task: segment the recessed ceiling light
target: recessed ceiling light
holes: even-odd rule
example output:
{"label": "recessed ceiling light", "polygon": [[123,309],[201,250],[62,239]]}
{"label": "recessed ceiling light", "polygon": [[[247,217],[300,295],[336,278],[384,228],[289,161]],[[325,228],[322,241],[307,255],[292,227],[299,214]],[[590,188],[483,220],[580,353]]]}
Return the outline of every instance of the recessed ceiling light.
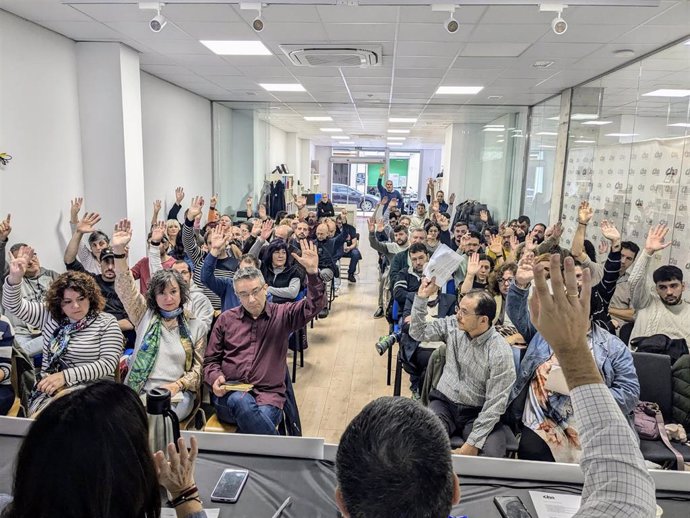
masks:
{"label": "recessed ceiling light", "polygon": [[388,129],[387,131],[388,133],[397,134],[409,134],[411,130],[407,129]]}
{"label": "recessed ceiling light", "polygon": [[622,133],[609,133],[611,134],[607,134],[604,136],[611,137],[630,137],[637,136],[640,134]]}
{"label": "recessed ceiling light", "polygon": [[504,128],[500,127],[484,127],[482,131],[487,132],[504,132],[505,130]]}
{"label": "recessed ceiling light", "polygon": [[487,124],[483,127],[488,128],[499,128],[503,129],[504,127],[504,125],[502,124]]}
{"label": "recessed ceiling light", "polygon": [[543,145],[539,147],[541,148],[539,149],[555,149],[556,147],[557,146],[549,145]]}
{"label": "recessed ceiling light", "polygon": [[632,49],[618,49],[620,50],[616,50],[612,53],[616,56],[621,57],[631,57],[635,55],[635,51]]}
{"label": "recessed ceiling light", "polygon": [[389,120],[390,123],[413,123],[413,124],[417,122],[417,118],[413,118],[395,117],[390,117]]}
{"label": "recessed ceiling light", "polygon": [[299,83],[258,83],[261,87],[268,91],[281,92],[306,92],[305,88]]}
{"label": "recessed ceiling light", "polygon": [[521,134],[515,134],[511,135],[511,138],[522,138],[523,135]]}
{"label": "recessed ceiling light", "polygon": [[594,120],[599,118],[599,115],[597,114],[580,113],[576,113],[571,115],[571,120]]}
{"label": "recessed ceiling light", "polygon": [[614,121],[594,120],[589,120],[591,121],[582,122],[583,125],[605,125],[610,124]]}
{"label": "recessed ceiling light", "polygon": [[387,145],[390,146],[401,146],[404,144],[401,142],[388,142]]}
{"label": "recessed ceiling light", "polygon": [[387,136],[387,140],[392,141],[403,141],[407,138],[405,137],[393,137],[389,136],[388,138]]}
{"label": "recessed ceiling light", "polygon": [[539,68],[547,68],[553,65],[555,61],[538,61],[534,63],[533,62],[532,67]]}
{"label": "recessed ceiling light", "polygon": [[556,136],[559,134],[555,132],[539,132],[535,134],[538,136]]}
{"label": "recessed ceiling light", "polygon": [[267,56],[272,55],[271,51],[260,41],[219,40],[200,40],[201,43],[216,54],[221,55],[252,56],[258,56],[263,55]]}
{"label": "recessed ceiling light", "polygon": [[671,127],[675,127],[690,128],[690,123],[674,123],[672,124],[668,124],[667,126]]}
{"label": "recessed ceiling light", "polygon": [[341,128],[320,128],[320,131],[328,133],[339,133],[343,131]]}
{"label": "recessed ceiling light", "polygon": [[583,144],[593,144],[597,142],[594,140],[575,140],[574,143]]}
{"label": "recessed ceiling light", "polygon": [[690,40],[689,40],[685,42],[684,45],[690,45]]}
{"label": "recessed ceiling light", "polygon": [[502,143],[506,141],[504,139],[500,139],[496,141],[498,142],[496,143]]}
{"label": "recessed ceiling light", "polygon": [[333,119],[329,116],[305,116],[304,119],[305,121],[314,122],[319,122],[332,121]]}
{"label": "recessed ceiling light", "polygon": [[491,95],[486,98],[489,100],[499,100],[503,98],[503,96],[499,95]]}
{"label": "recessed ceiling light", "polygon": [[451,94],[458,95],[472,95],[476,94],[484,88],[481,86],[440,86],[436,92],[437,95]]}
{"label": "recessed ceiling light", "polygon": [[334,135],[330,137],[332,138],[330,139],[341,140],[348,140],[350,137],[342,135]]}
{"label": "recessed ceiling light", "polygon": [[355,145],[355,143],[351,141],[342,141],[337,144],[339,145]]}
{"label": "recessed ceiling light", "polygon": [[553,116],[555,117],[550,117],[546,119],[548,120],[553,120],[558,121],[560,120],[560,116]]}
{"label": "recessed ceiling light", "polygon": [[690,90],[684,89],[659,89],[654,91],[643,94],[641,95],[645,96],[666,97],[685,97],[690,96]]}

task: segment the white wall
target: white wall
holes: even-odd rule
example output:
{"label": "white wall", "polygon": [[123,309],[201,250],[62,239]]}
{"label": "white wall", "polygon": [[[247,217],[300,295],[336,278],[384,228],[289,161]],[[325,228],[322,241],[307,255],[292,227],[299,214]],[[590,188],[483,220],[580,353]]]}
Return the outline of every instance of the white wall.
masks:
{"label": "white wall", "polygon": [[75,43],[68,39],[0,10],[0,148],[14,157],[7,167],[0,167],[0,214],[12,213],[13,231],[8,244],[24,241],[35,246],[43,266],[62,271],[64,267],[62,257],[69,233],[69,198],[83,193],[82,166]]}
{"label": "white wall", "polygon": [[213,166],[212,143],[211,106],[210,101],[143,72],[141,72],[141,93],[145,181],[146,217],[151,218],[153,200],[158,199],[165,200],[164,211],[173,205],[175,198],[174,190],[176,186],[183,186],[187,196],[182,206],[187,206],[192,196],[203,195],[208,205],[208,198],[212,193]]}
{"label": "white wall", "polygon": [[[268,169],[267,174],[278,165],[287,163],[287,133],[269,124],[268,124],[269,136],[269,146],[268,161],[267,165]],[[291,169],[290,173],[294,173]]]}

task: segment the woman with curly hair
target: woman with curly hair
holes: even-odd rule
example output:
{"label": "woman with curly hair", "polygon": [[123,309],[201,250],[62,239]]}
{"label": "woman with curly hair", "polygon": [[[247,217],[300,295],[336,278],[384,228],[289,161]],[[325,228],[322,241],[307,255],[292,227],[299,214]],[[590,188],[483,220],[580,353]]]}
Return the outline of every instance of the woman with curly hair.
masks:
{"label": "woman with curly hair", "polygon": [[301,290],[305,275],[305,273],[301,266],[294,261],[291,255],[287,242],[281,239],[276,239],[270,243],[267,247],[263,257],[265,258],[261,266],[261,270],[268,285],[268,294],[270,294],[274,303],[281,303],[294,301]]}
{"label": "woman with curly hair", "polygon": [[141,396],[153,388],[165,388],[171,392],[173,410],[181,421],[192,414],[197,400],[196,395],[200,389],[203,355],[206,343],[206,326],[203,321],[186,311],[184,307],[190,296],[190,287],[176,270],[159,270],[152,276],[145,296],[140,293],[127,263],[125,250],[132,237],[131,224],[123,219],[116,227],[112,239],[112,247],[115,254],[115,267],[116,273],[115,290],[123,304],[130,320],[136,328],[137,340],[133,353],[128,362],[128,372],[123,382]]}
{"label": "woman with curly hair", "polygon": [[106,378],[113,378],[123,346],[123,337],[115,317],[103,311],[104,301],[98,286],[92,277],[84,273],[69,271],[59,276],[51,285],[45,296],[44,303],[26,301],[21,295],[20,284],[34,251],[29,247],[22,247],[10,264],[10,270],[4,284],[3,303],[6,310],[34,327],[41,329],[44,343],[41,369],[29,403],[28,414],[34,416],[53,400],[58,393],[89,381]]}

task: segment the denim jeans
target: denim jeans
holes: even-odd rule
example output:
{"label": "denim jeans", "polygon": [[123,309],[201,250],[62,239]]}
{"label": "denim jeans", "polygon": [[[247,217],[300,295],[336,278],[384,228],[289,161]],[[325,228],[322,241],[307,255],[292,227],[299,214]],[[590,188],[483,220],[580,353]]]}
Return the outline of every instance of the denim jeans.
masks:
{"label": "denim jeans", "polygon": [[280,422],[282,415],[281,409],[271,405],[259,405],[252,394],[244,392],[235,391],[227,394],[220,398],[212,394],[211,399],[217,413],[218,419],[222,422],[238,425],[238,433],[270,435],[278,435],[276,427]]}

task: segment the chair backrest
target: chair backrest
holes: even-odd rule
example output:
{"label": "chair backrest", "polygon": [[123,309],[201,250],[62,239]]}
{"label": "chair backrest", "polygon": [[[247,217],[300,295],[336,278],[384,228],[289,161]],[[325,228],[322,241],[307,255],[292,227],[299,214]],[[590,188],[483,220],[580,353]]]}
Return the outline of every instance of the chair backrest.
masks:
{"label": "chair backrest", "polygon": [[11,362],[12,366],[11,375],[11,382],[15,395],[20,400],[21,410],[17,417],[24,417],[28,416],[29,399],[35,382],[35,374],[32,360],[21,348],[15,340],[12,347],[12,351]]}
{"label": "chair backrest", "polygon": [[453,278],[451,276],[451,279],[447,282],[446,287],[446,291],[445,291],[447,294],[456,295],[457,292],[455,282]]}
{"label": "chair backrest", "polygon": [[671,361],[669,356],[651,353],[633,352],[632,355],[640,386],[640,400],[657,403],[666,422],[671,422],[673,393],[671,371]]}

